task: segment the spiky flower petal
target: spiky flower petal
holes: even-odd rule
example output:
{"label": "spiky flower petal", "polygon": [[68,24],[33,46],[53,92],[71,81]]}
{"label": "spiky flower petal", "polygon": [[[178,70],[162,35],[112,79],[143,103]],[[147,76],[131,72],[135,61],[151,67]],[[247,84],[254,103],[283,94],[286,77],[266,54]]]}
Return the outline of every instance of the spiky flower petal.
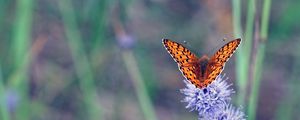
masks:
{"label": "spiky flower petal", "polygon": [[231,101],[230,95],[235,92],[233,91],[235,90],[228,88],[233,84],[227,84],[225,81],[229,79],[227,78],[224,79],[225,74],[224,76],[220,75],[219,75],[214,82],[213,82],[205,88],[201,89],[197,88],[187,80],[184,80],[185,84],[186,84],[186,88],[180,90],[185,96],[185,97],[182,101],[182,102],[186,102],[187,104],[186,108],[191,110],[190,111],[194,110],[198,111],[199,117],[199,119],[223,120],[241,120],[243,119],[245,115],[238,109],[236,109],[230,105],[230,99]]}
{"label": "spiky flower petal", "polygon": [[186,95],[186,96],[183,101],[183,102],[187,102],[189,104],[185,107],[191,109],[191,111],[196,110],[200,112],[202,114],[208,114],[214,111],[216,110],[214,109],[224,109],[226,106],[225,102],[226,103],[230,101],[230,95],[235,92],[231,89],[228,88],[232,85],[229,85],[224,81],[222,76],[218,76],[216,80],[211,84],[205,88],[203,89],[199,89],[194,86],[196,85],[191,84],[189,81],[185,80],[186,86],[188,88],[181,89],[181,92]]}
{"label": "spiky flower petal", "polygon": [[232,104],[227,104],[229,105],[226,105],[225,109],[221,110],[220,110],[214,114],[202,115],[201,116],[199,112],[199,120],[246,120],[245,118],[245,114],[239,109],[241,108],[236,108],[231,105]]}

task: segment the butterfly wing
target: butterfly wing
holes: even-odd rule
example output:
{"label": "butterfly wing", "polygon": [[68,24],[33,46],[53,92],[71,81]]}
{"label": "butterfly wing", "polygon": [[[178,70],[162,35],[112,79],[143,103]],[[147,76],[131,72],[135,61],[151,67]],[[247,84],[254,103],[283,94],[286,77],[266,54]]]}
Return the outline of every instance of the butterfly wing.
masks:
{"label": "butterfly wing", "polygon": [[163,43],[165,47],[169,53],[174,59],[178,65],[178,66],[184,77],[197,87],[201,86],[200,85],[200,81],[198,80],[200,71],[200,67],[198,64],[198,59],[196,55],[182,45],[176,42],[174,42],[168,39],[163,39]]}
{"label": "butterfly wing", "polygon": [[240,38],[233,40],[226,44],[215,53],[211,58],[208,63],[207,68],[205,72],[206,76],[207,76],[205,81],[204,82],[205,85],[207,85],[209,84],[216,79],[217,76],[222,72],[224,67],[225,67],[225,64],[233,54],[240,44],[241,43],[241,39]]}

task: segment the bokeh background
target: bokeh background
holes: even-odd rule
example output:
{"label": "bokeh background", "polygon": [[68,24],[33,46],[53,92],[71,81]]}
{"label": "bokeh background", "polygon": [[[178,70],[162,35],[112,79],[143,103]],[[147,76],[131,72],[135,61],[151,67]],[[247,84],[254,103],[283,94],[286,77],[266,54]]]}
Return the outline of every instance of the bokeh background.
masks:
{"label": "bokeh background", "polygon": [[197,113],[185,109],[185,104],[181,102],[184,96],[178,90],[184,87],[183,79],[176,64],[163,47],[160,39],[167,38],[183,43],[200,56],[204,54],[211,55],[226,42],[239,37],[243,40],[242,45],[228,62],[224,71],[236,93],[232,97],[232,102],[243,110],[250,120],[293,120],[300,119],[300,74],[300,17],[299,10],[300,2],[296,0],[251,0],[247,1],[231,0],[93,0],[0,0],[0,120],[183,120],[197,120]]}

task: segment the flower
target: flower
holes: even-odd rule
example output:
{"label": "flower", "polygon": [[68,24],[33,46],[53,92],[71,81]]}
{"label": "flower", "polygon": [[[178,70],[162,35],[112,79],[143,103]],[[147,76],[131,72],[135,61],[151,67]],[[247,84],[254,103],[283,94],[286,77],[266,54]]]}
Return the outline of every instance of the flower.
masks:
{"label": "flower", "polygon": [[135,41],[133,37],[129,35],[124,33],[124,34],[117,35],[117,39],[120,47],[125,49],[129,49],[133,47],[135,42]]}
{"label": "flower", "polygon": [[230,120],[228,119],[233,120],[246,120],[245,118],[245,114],[239,109],[241,108],[236,108],[231,105],[227,105],[227,106],[220,116],[220,119],[223,120]]}
{"label": "flower", "polygon": [[191,110],[190,111],[196,110],[197,111],[199,115],[199,119],[220,120],[241,120],[245,117],[244,113],[239,110],[241,109],[235,109],[230,103],[231,98],[230,97],[231,94],[234,93],[234,90],[229,88],[232,84],[225,83],[228,78],[224,79],[225,75],[219,75],[214,82],[213,82],[205,88],[201,89],[195,87],[190,81],[186,80],[184,80],[185,84],[186,84],[186,88],[180,90],[185,96],[185,97],[182,101],[182,102],[186,102],[187,104],[186,108]]}
{"label": "flower", "polygon": [[214,82],[203,89],[199,89],[194,86],[196,85],[191,84],[190,81],[186,80],[183,81],[186,83],[186,88],[180,90],[183,94],[187,95],[186,96],[183,101],[183,102],[187,102],[189,104],[185,107],[191,109],[191,111],[196,110],[203,114],[207,114],[210,113],[216,109],[224,109],[226,105],[225,103],[231,100],[230,95],[235,92],[233,90],[228,88],[232,85],[229,85],[224,81],[222,76],[218,76]]}
{"label": "flower", "polygon": [[245,118],[245,114],[239,109],[241,108],[236,108],[231,105],[232,104],[227,104],[225,108],[226,109],[220,110],[214,114],[206,115],[202,116],[204,115],[199,115],[199,120],[246,120]]}
{"label": "flower", "polygon": [[20,100],[20,97],[17,91],[10,89],[9,89],[5,91],[4,96],[5,106],[6,104],[7,108],[10,112],[14,112],[16,108],[19,104]]}

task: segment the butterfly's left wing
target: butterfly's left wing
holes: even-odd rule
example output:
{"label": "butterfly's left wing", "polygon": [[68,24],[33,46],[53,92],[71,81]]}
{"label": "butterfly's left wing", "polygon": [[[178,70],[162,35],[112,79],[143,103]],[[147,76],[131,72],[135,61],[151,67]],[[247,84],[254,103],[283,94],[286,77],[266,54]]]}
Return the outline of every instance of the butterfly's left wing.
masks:
{"label": "butterfly's left wing", "polygon": [[201,71],[200,67],[198,64],[198,57],[193,53],[182,45],[176,42],[172,41],[168,39],[163,39],[163,43],[165,47],[170,54],[174,59],[178,65],[178,66],[184,77],[197,87],[201,88],[202,86],[202,84],[199,79],[199,74]]}
{"label": "butterfly's left wing", "polygon": [[205,72],[207,76],[205,82],[204,80],[204,84],[209,84],[216,79],[217,76],[222,72],[224,67],[225,67],[225,64],[233,54],[240,44],[241,43],[241,39],[239,38],[234,40],[233,40],[226,44],[215,53],[211,58],[208,63],[207,68]]}

